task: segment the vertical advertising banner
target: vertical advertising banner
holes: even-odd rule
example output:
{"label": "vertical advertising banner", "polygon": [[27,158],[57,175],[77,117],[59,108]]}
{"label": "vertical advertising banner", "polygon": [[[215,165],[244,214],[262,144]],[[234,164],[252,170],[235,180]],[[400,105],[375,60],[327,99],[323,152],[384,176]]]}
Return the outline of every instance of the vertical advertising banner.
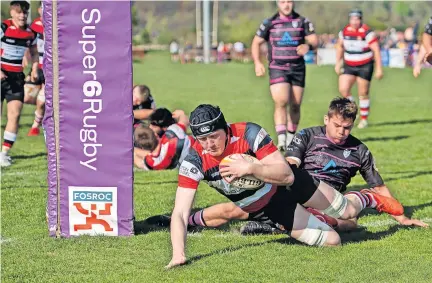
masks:
{"label": "vertical advertising banner", "polygon": [[133,234],[133,156],[132,61],[131,50],[132,44],[131,1],[43,1],[43,19],[45,27],[46,37],[44,68],[46,79],[46,89],[47,107],[44,123],[48,153],[48,182],[49,186],[47,214],[51,236],[66,237],[85,234],[90,235],[125,236]]}

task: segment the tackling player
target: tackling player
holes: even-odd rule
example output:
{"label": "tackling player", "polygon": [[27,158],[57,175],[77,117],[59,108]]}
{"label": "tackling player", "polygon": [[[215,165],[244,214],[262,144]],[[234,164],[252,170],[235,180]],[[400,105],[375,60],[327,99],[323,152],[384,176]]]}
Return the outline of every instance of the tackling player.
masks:
{"label": "tackling player", "polygon": [[352,10],[349,15],[349,23],[343,30],[339,32],[339,38],[336,47],[336,62],[335,71],[339,76],[339,92],[344,97],[354,101],[350,91],[353,85],[357,82],[360,111],[360,121],[357,128],[367,128],[370,105],[369,95],[370,83],[374,70],[374,62],[375,64],[375,77],[380,80],[383,76],[382,64],[379,45],[377,36],[367,25],[362,22],[362,11],[358,10]]}
{"label": "tackling player", "polygon": [[[260,60],[260,45],[267,41],[268,49],[268,53],[270,84],[270,90],[274,104],[274,119],[275,127],[278,137],[278,143],[277,145],[280,150],[285,150],[295,133],[300,120],[300,110],[305,84],[305,76],[306,74],[304,56],[308,51],[316,49],[318,42],[318,38],[315,33],[313,25],[308,19],[301,16],[294,11],[294,1],[281,0],[277,1],[278,13],[270,18],[263,21],[256,33],[251,46],[252,56],[255,66],[256,77],[265,75],[265,68],[263,64]],[[287,113],[287,106],[289,106],[289,113]]]}
{"label": "tackling player", "polygon": [[161,170],[178,168],[179,165],[187,155],[194,139],[186,134],[186,129],[189,124],[188,118],[182,110],[177,110],[172,113],[168,110],[164,108],[158,108],[150,117],[150,129],[141,124],[135,129],[134,136],[134,142],[135,146],[134,153],[134,162],[137,167],[146,170]]}
{"label": "tackling player", "polygon": [[19,121],[24,99],[24,78],[22,62],[26,49],[29,47],[32,59],[32,68],[31,77],[36,81],[38,69],[38,52],[36,44],[36,35],[26,23],[30,6],[29,2],[25,1],[10,1],[10,11],[11,19],[4,20],[1,25],[1,106],[3,110],[3,102],[6,98],[7,106],[7,121],[3,137],[4,141],[2,147],[2,151],[0,155],[0,163],[1,167],[11,166],[11,159],[8,153],[16,140],[19,125]]}
{"label": "tackling player", "polygon": [[42,8],[41,5],[38,9],[39,17],[34,20],[30,26],[30,27],[37,36],[37,48],[39,56],[39,61],[36,81],[32,79],[30,73],[26,78],[24,86],[24,103],[29,104],[36,104],[35,117],[31,128],[28,133],[28,136],[37,136],[40,132],[39,127],[42,121],[44,115],[45,109],[45,79],[43,71],[44,42],[44,29],[42,19]]}
{"label": "tackling player", "polygon": [[[189,217],[196,191],[201,180],[206,181],[209,186],[228,198],[238,207],[242,210],[258,217],[267,217],[281,229],[286,230],[290,236],[308,245],[323,246],[340,245],[340,237],[332,228],[319,220],[299,204],[322,210],[328,214],[337,218],[349,219],[355,216],[366,206],[376,206],[388,212],[398,214],[402,213],[403,209],[400,204],[388,198],[376,196],[373,192],[359,193],[360,197],[356,196],[352,199],[345,198],[337,191],[323,182],[317,182],[305,171],[289,165],[277,150],[270,137],[263,128],[253,123],[239,123],[227,124],[223,114],[218,107],[207,105],[200,105],[190,115],[190,127],[197,140],[180,166],[175,205],[171,219],[172,261],[166,266],[169,268],[186,263],[185,249],[186,237],[186,229],[189,221],[203,224],[203,214],[195,214]],[[230,184],[233,178],[251,175],[265,182],[264,186],[256,190],[247,190],[236,187]],[[236,160],[219,169],[219,164],[223,158],[234,153],[248,154],[260,160],[260,164],[250,163],[242,159]]]}

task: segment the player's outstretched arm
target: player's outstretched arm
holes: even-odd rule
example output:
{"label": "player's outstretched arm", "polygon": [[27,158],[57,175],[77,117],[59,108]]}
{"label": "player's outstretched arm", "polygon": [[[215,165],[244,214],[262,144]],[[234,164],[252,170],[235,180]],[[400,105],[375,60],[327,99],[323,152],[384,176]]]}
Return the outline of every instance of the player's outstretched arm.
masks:
{"label": "player's outstretched arm", "polygon": [[[428,227],[429,227],[429,225],[420,220],[408,218],[406,215],[395,216],[391,216],[402,225],[411,226]],[[374,187],[372,190],[380,194],[385,196],[394,198],[386,185],[382,185],[380,186]]]}
{"label": "player's outstretched arm", "polygon": [[183,110],[174,110],[172,114],[173,118],[179,123],[183,125],[187,128],[189,125],[189,119],[188,117]]}
{"label": "player's outstretched arm", "polygon": [[170,228],[171,232],[172,252],[172,258],[170,262],[166,267],[168,269],[186,263],[186,258],[185,251],[188,219],[195,195],[196,189],[192,189],[179,187],[177,189],[174,209],[171,218],[171,224]]}

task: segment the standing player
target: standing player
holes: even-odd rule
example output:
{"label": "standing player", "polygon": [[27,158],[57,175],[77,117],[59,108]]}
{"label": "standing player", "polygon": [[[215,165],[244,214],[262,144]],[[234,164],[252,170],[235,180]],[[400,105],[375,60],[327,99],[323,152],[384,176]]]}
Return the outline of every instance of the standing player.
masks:
{"label": "standing player", "polygon": [[413,69],[413,73],[414,77],[418,77],[420,75],[421,69],[423,62],[427,62],[432,65],[432,17],[431,17],[425,27],[424,34],[423,32],[422,39],[422,43],[420,47],[419,53]]}
{"label": "standing player", "polygon": [[356,9],[349,13],[349,23],[343,30],[339,32],[339,38],[336,47],[336,63],[335,70],[339,77],[339,91],[342,96],[354,101],[350,92],[353,85],[357,82],[360,111],[360,121],[357,128],[363,128],[367,127],[370,106],[369,91],[375,63],[375,77],[380,80],[383,76],[382,64],[379,45],[377,36],[367,25],[362,22],[362,11]]}
{"label": "standing player", "polygon": [[[189,124],[189,119],[182,110],[177,110],[172,113],[165,108],[159,108],[150,116],[150,130],[154,132],[152,136],[148,131],[149,129],[142,125],[138,126],[135,130],[134,135],[134,142],[135,146],[134,153],[134,162],[137,167],[146,170],[161,170],[177,168],[189,152],[189,149],[194,141],[192,137],[186,134],[186,129]],[[159,141],[154,135],[160,137]]]}
{"label": "standing player", "polygon": [[24,103],[36,104],[35,118],[31,128],[28,133],[28,136],[37,136],[40,132],[39,127],[42,121],[45,110],[45,79],[43,71],[44,42],[44,29],[42,21],[42,10],[41,5],[38,9],[39,17],[34,20],[30,26],[30,27],[37,36],[37,48],[39,56],[39,62],[37,76],[37,80],[32,80],[30,74],[26,79],[24,87],[25,92]]}
{"label": "standing player", "polygon": [[24,98],[24,78],[22,62],[26,49],[30,47],[30,52],[32,56],[32,67],[31,78],[36,81],[38,69],[38,53],[36,43],[36,35],[26,24],[30,4],[26,1],[11,1],[10,6],[10,11],[11,19],[4,20],[1,25],[1,106],[3,110],[3,102],[6,98],[7,106],[7,121],[3,137],[4,141],[2,147],[2,151],[0,155],[0,166],[5,167],[11,165],[11,159],[8,153],[16,140],[21,112]]}
{"label": "standing player", "polygon": [[[374,202],[385,210],[400,214],[403,210],[400,204],[387,198],[376,199],[374,193],[366,192],[361,199],[357,197],[351,200],[344,197],[338,192],[323,182],[317,182],[306,172],[288,164],[277,150],[270,137],[263,128],[253,123],[239,123],[227,124],[223,114],[218,107],[207,105],[200,105],[190,115],[190,127],[197,140],[180,166],[175,205],[171,219],[172,259],[167,268],[182,264],[186,262],[185,250],[186,232],[190,212],[197,188],[201,180],[205,180],[209,186],[228,198],[244,212],[267,217],[280,228],[287,231],[291,237],[309,245],[322,246],[332,246],[340,244],[340,237],[333,229],[319,220],[299,204],[322,210],[328,214],[337,218],[349,219],[358,214],[365,206]],[[247,175],[252,175],[266,183],[262,187],[256,190],[246,190],[230,185],[235,178]],[[260,164],[250,163],[242,159],[236,160],[219,169],[219,164],[224,157],[236,153],[252,155],[260,160]],[[194,214],[191,220],[195,223],[203,223],[203,215]]]}
{"label": "standing player", "polygon": [[[275,127],[278,137],[278,142],[277,147],[281,150],[285,150],[286,146],[290,143],[300,121],[300,110],[305,84],[305,62],[303,56],[310,50],[314,50],[318,44],[318,39],[311,22],[294,11],[294,1],[281,0],[277,1],[278,13],[270,18],[263,21],[256,34],[251,45],[252,57],[254,61],[256,77],[265,75],[265,68],[263,64],[260,60],[260,45],[267,41],[268,49],[269,72],[270,80],[270,90],[274,104],[274,119]],[[286,112],[289,104],[289,114]]]}

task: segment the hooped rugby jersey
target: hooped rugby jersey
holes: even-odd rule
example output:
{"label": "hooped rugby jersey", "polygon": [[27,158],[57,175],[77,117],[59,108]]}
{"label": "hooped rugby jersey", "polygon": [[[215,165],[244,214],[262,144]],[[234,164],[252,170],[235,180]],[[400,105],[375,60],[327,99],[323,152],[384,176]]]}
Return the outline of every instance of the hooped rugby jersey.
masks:
{"label": "hooped rugby jersey", "polygon": [[245,154],[253,156],[260,160],[277,150],[270,137],[264,129],[257,124],[242,122],[228,125],[228,137],[226,148],[222,156],[215,157],[210,155],[202,148],[199,142],[195,142],[185,159],[180,165],[178,182],[178,186],[184,188],[197,189],[200,181],[203,180],[210,186],[229,199],[246,212],[255,212],[263,208],[269,201],[276,191],[277,186],[267,183],[261,188],[257,190],[247,190],[232,186],[221,177],[219,171],[219,165],[222,159],[227,156],[233,154]]}
{"label": "hooped rugby jersey", "polygon": [[34,20],[30,26],[30,27],[37,35],[37,46],[39,57],[39,67],[41,70],[43,65],[44,47],[44,42],[45,44],[44,35],[44,29],[41,17],[39,17]]}
{"label": "hooped rugby jersey", "polygon": [[194,142],[193,137],[186,134],[186,128],[183,124],[180,123],[169,126],[160,140],[160,147],[158,152],[150,154],[145,157],[144,162],[145,167],[149,170],[156,170],[173,169],[177,167],[181,163],[188,153],[191,146]]}
{"label": "hooped rugby jersey", "polygon": [[304,59],[302,56],[298,55],[296,50],[298,46],[305,43],[305,37],[315,33],[313,24],[308,19],[301,16],[294,11],[291,16],[282,18],[280,17],[279,12],[272,17],[263,21],[256,33],[256,35],[266,40],[268,45],[268,54],[269,68],[274,69],[287,70],[290,68],[290,64],[304,64]]}
{"label": "hooped rugby jersey", "polygon": [[37,40],[36,38],[36,34],[29,26],[25,26],[24,29],[19,28],[14,25],[11,19],[3,21],[1,25],[1,69],[10,72],[22,72],[23,70],[22,62],[26,49],[36,44]]}
{"label": "hooped rugby jersey", "polygon": [[351,135],[347,139],[344,144],[338,145],[333,143],[326,135],[326,130],[324,126],[305,128],[297,133],[288,147],[286,153],[286,157],[290,157],[300,163],[300,168],[307,170],[309,174],[327,183],[340,191],[345,191],[346,187],[359,170],[370,188],[383,185],[384,183],[380,175],[377,170],[374,159],[367,147],[359,140]]}
{"label": "hooped rugby jersey", "polygon": [[371,44],[378,41],[376,34],[364,23],[359,29],[355,29],[348,25],[343,28],[339,33],[339,39],[342,40],[344,49],[344,60],[347,65],[352,66],[358,66],[366,64],[374,60],[374,55],[370,47]]}

